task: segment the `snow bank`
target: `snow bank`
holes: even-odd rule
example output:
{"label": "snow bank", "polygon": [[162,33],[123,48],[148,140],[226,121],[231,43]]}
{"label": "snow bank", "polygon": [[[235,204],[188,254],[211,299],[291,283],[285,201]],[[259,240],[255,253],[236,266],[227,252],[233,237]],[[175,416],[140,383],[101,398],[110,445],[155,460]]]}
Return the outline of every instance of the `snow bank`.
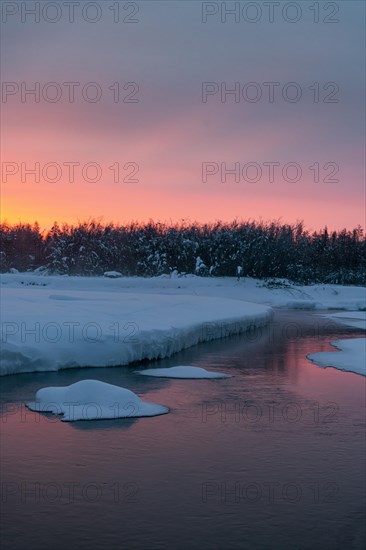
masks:
{"label": "snow bank", "polygon": [[[39,371],[54,371],[67,368],[115,366],[126,365],[135,361],[163,358],[198,343],[240,333],[251,327],[259,327],[269,323],[273,311],[267,307],[236,300],[193,296],[185,296],[92,290],[90,282],[86,281],[86,290],[51,290],[46,286],[29,286],[18,288],[2,288],[2,311],[0,371],[1,375]],[[119,280],[102,279],[113,284]],[[42,276],[42,284],[46,278]]]}
{"label": "snow bank", "polygon": [[342,324],[349,326],[366,330],[366,311],[355,311],[353,312],[345,312],[330,314],[323,315],[323,317],[329,318]]}
{"label": "snow bank", "polygon": [[[259,327],[269,322],[271,314],[270,306],[304,309],[333,309],[356,310],[366,309],[366,288],[335,285],[298,286],[286,283],[283,288],[267,288],[263,281],[247,278],[206,278],[194,276],[167,276],[154,278],[122,277],[83,277],[51,276],[44,273],[8,273],[1,276],[2,308],[0,375],[88,366],[104,366],[125,365],[134,361],[163,358],[198,343],[242,332],[251,327]],[[352,313],[353,321],[347,316],[348,322],[361,322],[361,315],[357,320]]]}
{"label": "snow bank", "polygon": [[365,360],[366,356],[366,338],[358,338],[354,339],[338,340],[330,343],[341,351],[329,352],[321,352],[310,354],[306,357],[319,366],[324,367],[334,367],[342,370],[360,374],[365,376],[366,374]]}
{"label": "snow bank", "polygon": [[208,371],[202,368],[190,366],[175,366],[177,367],[164,368],[148,369],[140,371],[134,371],[137,373],[143,375],[157,377],[177,378],[184,379],[216,379],[229,378],[232,376],[230,375],[218,372]]}
{"label": "snow bank", "polygon": [[154,416],[168,413],[169,409],[161,405],[145,402],[130,390],[96,380],[84,380],[64,387],[49,387],[38,390],[36,394],[36,401],[27,404],[28,409],[38,412],[49,412],[59,415],[63,415],[61,421],[91,420]]}
{"label": "snow bank", "polygon": [[114,278],[102,277],[75,277],[38,275],[33,273],[7,274],[1,276],[3,287],[14,288],[45,285],[48,289],[58,290],[89,291],[126,292],[134,292],[152,294],[167,294],[227,298],[278,307],[315,310],[328,309],[359,310],[366,310],[366,291],[364,287],[333,285],[316,285],[302,286],[283,281],[283,288],[269,288],[263,281],[251,278],[241,278],[239,282],[236,277],[201,277],[193,275],[179,276],[175,273],[153,278],[129,277]]}

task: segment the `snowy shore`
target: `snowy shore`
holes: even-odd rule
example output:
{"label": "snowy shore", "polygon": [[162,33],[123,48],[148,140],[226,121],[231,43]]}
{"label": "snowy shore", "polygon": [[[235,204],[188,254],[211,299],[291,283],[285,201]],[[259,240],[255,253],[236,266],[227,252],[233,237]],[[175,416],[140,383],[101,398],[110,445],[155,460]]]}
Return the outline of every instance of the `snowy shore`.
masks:
{"label": "snowy shore", "polygon": [[366,375],[366,365],[365,361],[366,353],[366,338],[353,338],[355,339],[339,340],[330,343],[339,351],[311,353],[308,358],[317,365],[326,368],[331,367],[346,371],[352,372],[356,374]]}
{"label": "snowy shore", "polygon": [[[351,338],[351,339],[332,341],[331,345],[339,351],[321,352],[309,354],[308,359],[318,366],[326,368],[331,367],[361,375],[366,376],[366,338]],[[341,324],[363,330],[366,330],[366,311],[353,311],[351,312],[343,312],[323,315],[323,316]]]}
{"label": "snowy shore", "polygon": [[124,365],[145,359],[163,358],[195,344],[242,332],[250,328],[263,326],[271,320],[272,310],[268,307],[231,299],[192,296],[166,295],[158,293],[150,294],[128,290],[119,293],[115,287],[103,289],[103,279],[80,279],[78,283],[84,283],[84,289],[73,290],[76,281],[66,278],[33,278],[30,286],[28,277],[20,277],[17,282],[19,286],[14,288],[14,279],[11,286],[2,285],[2,344],[0,370],[1,375],[40,371],[53,371],[67,368],[113,366]]}
{"label": "snowy shore", "polygon": [[201,296],[240,300],[277,307],[312,310],[332,309],[349,310],[366,310],[366,287],[321,284],[305,286],[292,284],[287,281],[277,284],[267,284],[262,280],[250,278],[244,278],[239,281],[232,277],[201,277],[193,275],[181,276],[175,274],[149,278],[135,277],[124,277],[118,278],[100,277],[54,276],[31,273],[5,274],[1,275],[2,289],[30,287],[43,288],[58,290],[123,292],[127,293],[132,292],[154,294],[165,294]]}
{"label": "snowy shore", "polygon": [[299,309],[337,309],[358,310],[366,307],[365,288],[331,285],[297,286],[285,283],[283,287],[267,288],[262,281],[251,279],[185,277],[127,278],[51,276],[29,273],[3,274],[1,278],[2,340],[0,375],[40,371],[53,371],[65,368],[124,365],[144,359],[164,358],[195,344],[235,334],[267,324],[273,316],[271,306]]}

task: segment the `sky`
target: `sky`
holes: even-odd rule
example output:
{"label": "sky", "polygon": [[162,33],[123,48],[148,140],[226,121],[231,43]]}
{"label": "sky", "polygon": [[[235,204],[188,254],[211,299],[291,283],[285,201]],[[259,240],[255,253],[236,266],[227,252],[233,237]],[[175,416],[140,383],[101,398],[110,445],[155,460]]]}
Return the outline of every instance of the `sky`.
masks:
{"label": "sky", "polygon": [[291,224],[302,219],[308,229],[365,227],[365,58],[365,4],[362,0],[277,2],[202,2],[195,0],[148,0],[135,2],[106,0],[97,2],[29,1],[25,2],[2,2],[1,44],[2,112],[1,153],[1,219],[10,223],[38,221],[43,229],[51,226],[54,221],[72,223],[93,218],[106,222],[157,221],[276,220]]}

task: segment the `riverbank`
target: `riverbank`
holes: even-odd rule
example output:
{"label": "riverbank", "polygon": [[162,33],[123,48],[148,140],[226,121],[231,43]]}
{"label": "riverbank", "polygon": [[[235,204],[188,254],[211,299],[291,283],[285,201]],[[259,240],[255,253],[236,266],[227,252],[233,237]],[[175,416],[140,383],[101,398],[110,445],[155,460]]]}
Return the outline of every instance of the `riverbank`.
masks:
{"label": "riverbank", "polygon": [[290,308],[298,310],[323,310],[332,309],[361,310],[366,308],[365,288],[330,285],[297,286],[285,281],[267,283],[253,279],[217,278],[166,276],[151,278],[124,277],[118,278],[53,276],[31,273],[14,273],[1,276],[2,312],[2,350],[0,368],[0,375],[83,367],[120,366],[140,361],[168,357],[195,344],[242,333],[250,329],[262,327],[272,319],[272,307]]}

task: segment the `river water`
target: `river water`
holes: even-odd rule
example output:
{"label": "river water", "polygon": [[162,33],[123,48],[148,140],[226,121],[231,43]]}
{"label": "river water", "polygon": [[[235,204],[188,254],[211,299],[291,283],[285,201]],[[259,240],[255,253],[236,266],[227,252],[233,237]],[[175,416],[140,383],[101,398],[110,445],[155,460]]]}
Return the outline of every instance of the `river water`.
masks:
{"label": "river water", "polygon": [[[133,373],[138,367],[73,370],[2,377],[1,455],[2,548],[11,549],[169,549],[237,550],[298,549],[362,549],[365,543],[364,517],[365,509],[365,378],[355,374],[313,365],[306,357],[308,353],[331,350],[330,340],[365,335],[361,331],[335,324],[313,313],[278,310],[270,327],[194,347],[165,360],[149,363],[149,368],[189,364],[233,374],[232,378],[220,380],[172,380],[143,377]],[[167,405],[172,410],[167,415],[151,418],[65,423],[49,415],[39,415],[26,409],[23,403],[32,400],[39,387],[63,385],[90,378],[128,387],[146,400]]]}

